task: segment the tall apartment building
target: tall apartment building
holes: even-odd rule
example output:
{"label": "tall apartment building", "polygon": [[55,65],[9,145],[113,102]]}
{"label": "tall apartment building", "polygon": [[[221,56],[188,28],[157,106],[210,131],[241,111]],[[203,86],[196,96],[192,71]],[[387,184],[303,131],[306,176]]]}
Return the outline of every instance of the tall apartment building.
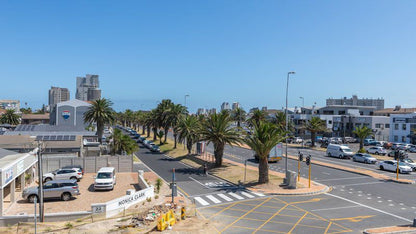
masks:
{"label": "tall apartment building", "polygon": [[357,95],[353,95],[352,98],[346,98],[346,97],[338,99],[334,99],[332,98],[326,99],[326,106],[344,105],[353,106],[372,106],[376,107],[376,110],[379,110],[384,109],[384,99],[380,98],[374,99],[363,98],[359,99]]}
{"label": "tall apartment building", "polygon": [[240,106],[239,102],[234,102],[232,105],[232,110],[234,110],[238,108],[240,108]]}
{"label": "tall apartment building", "polygon": [[99,76],[97,75],[93,75],[87,74],[86,77],[77,77],[76,95],[76,99],[84,101],[93,101],[101,98],[101,91],[99,88]]}
{"label": "tall apartment building", "polygon": [[221,106],[221,111],[226,110],[230,110],[230,106],[228,102],[223,102]]}
{"label": "tall apartment building", "polygon": [[58,103],[68,101],[70,98],[70,93],[68,89],[67,88],[53,87],[53,85],[49,91],[49,101],[48,103],[50,107],[51,107]]}

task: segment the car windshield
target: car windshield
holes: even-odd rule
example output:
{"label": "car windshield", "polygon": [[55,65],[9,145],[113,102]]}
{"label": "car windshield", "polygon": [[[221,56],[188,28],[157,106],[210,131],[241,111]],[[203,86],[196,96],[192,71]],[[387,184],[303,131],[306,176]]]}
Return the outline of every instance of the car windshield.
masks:
{"label": "car windshield", "polygon": [[399,162],[399,165],[402,166],[407,166],[405,163],[401,162]]}
{"label": "car windshield", "polygon": [[102,173],[98,173],[97,178],[100,179],[106,179],[111,178],[111,173],[109,172],[100,172]]}
{"label": "car windshield", "polygon": [[414,163],[414,161],[410,159],[405,159],[402,161],[409,163]]}
{"label": "car windshield", "polygon": [[372,156],[368,154],[363,154],[362,156],[367,158],[371,158]]}

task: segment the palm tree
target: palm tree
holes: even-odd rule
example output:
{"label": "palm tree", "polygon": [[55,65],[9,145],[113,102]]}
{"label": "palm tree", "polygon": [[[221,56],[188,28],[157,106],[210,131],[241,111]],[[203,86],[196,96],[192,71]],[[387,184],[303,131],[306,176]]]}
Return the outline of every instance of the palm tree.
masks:
{"label": "palm tree", "polygon": [[1,117],[0,121],[4,124],[17,125],[20,123],[20,116],[18,114],[17,115],[13,109],[8,109]]}
{"label": "palm tree", "polygon": [[224,150],[225,144],[229,144],[230,145],[241,142],[241,139],[236,129],[231,127],[231,123],[232,121],[228,112],[222,112],[218,114],[214,113],[208,116],[202,123],[200,131],[202,141],[208,141],[208,144],[212,142],[214,146],[215,166],[218,167],[222,165],[223,154]]}
{"label": "palm tree", "polygon": [[357,135],[357,136],[360,140],[360,152],[363,148],[363,143],[364,139],[368,137],[373,135],[372,129],[367,127],[368,126],[362,126],[364,127],[357,126],[353,132],[353,133]]}
{"label": "palm tree", "polygon": [[278,126],[272,123],[264,121],[260,121],[259,124],[254,126],[254,130],[252,134],[247,136],[244,141],[259,157],[259,172],[258,183],[269,183],[268,166],[268,156],[273,147],[275,147],[278,143],[283,141],[285,138],[285,132]]}
{"label": "palm tree", "polygon": [[246,113],[243,108],[237,107],[239,108],[234,109],[231,114],[232,115],[232,119],[237,122],[237,127],[240,128],[241,124],[241,122],[245,121],[246,117]]}
{"label": "palm tree", "polygon": [[304,124],[304,129],[308,130],[311,134],[312,147],[316,146],[315,145],[315,143],[316,133],[320,132],[324,132],[327,131],[326,122],[318,117],[314,116],[308,121]]}
{"label": "palm tree", "polygon": [[102,143],[102,137],[105,123],[106,124],[110,124],[114,123],[115,119],[115,113],[113,109],[111,108],[112,104],[113,103],[109,100],[104,98],[94,101],[92,104],[89,108],[84,114],[83,119],[84,117],[84,122],[89,122],[90,124],[95,123],[96,123],[97,127],[97,133],[100,144]]}
{"label": "palm tree", "polygon": [[124,116],[125,123],[130,129],[132,126],[134,112],[132,110],[128,109],[126,111],[125,109]]}
{"label": "palm tree", "polygon": [[127,135],[123,134],[121,130],[116,128],[115,128],[113,133],[111,137],[112,141],[112,147],[111,151],[114,156],[117,152],[117,154],[121,154],[124,150],[127,154],[131,154],[138,150],[138,146],[136,142]]}
{"label": "palm tree", "polygon": [[171,107],[169,114],[170,121],[173,129],[174,143],[174,149],[176,149],[177,145],[178,127],[180,120],[183,116],[187,114],[187,112],[186,107],[181,105],[182,104],[176,104],[172,106]]}
{"label": "palm tree", "polygon": [[248,120],[250,126],[253,127],[254,125],[258,125],[260,121],[265,121],[266,119],[267,113],[264,111],[256,109],[256,110],[253,111],[251,116]]}
{"label": "palm tree", "polygon": [[165,142],[166,144],[168,131],[172,124],[171,125],[170,111],[172,107],[175,104],[169,99],[168,99],[161,100],[163,101],[159,103],[156,109],[156,117],[158,124],[158,126],[164,129],[165,138],[164,140],[164,144]]}
{"label": "palm tree", "polygon": [[183,142],[185,144],[186,141],[186,145],[188,152],[188,154],[191,154],[192,147],[194,143],[196,143],[199,139],[199,128],[200,126],[198,120],[196,116],[188,115],[186,115],[181,118],[177,127],[178,139],[179,142]]}

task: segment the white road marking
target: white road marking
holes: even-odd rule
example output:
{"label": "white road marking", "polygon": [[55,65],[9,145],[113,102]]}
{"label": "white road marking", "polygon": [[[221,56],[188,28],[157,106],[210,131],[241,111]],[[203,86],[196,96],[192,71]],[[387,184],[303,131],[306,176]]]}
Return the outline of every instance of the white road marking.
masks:
{"label": "white road marking", "polygon": [[260,197],[264,197],[265,195],[261,193],[253,192],[251,192],[251,193]]}
{"label": "white road marking", "polygon": [[388,200],[388,202],[392,202],[392,200]]}
{"label": "white road marking", "polygon": [[311,210],[312,211],[316,211],[331,210],[339,209],[350,208],[359,207],[359,205],[354,205],[356,206],[348,206],[342,207],[328,208],[319,209]]}
{"label": "white road marking", "polygon": [[367,196],[371,196],[371,194],[367,194]]}
{"label": "white road marking", "polygon": [[209,205],[209,203],[205,201],[205,200],[200,197],[195,197],[193,198],[201,204],[201,205],[205,206]]}
{"label": "white road marking", "polygon": [[368,201],[369,200],[373,199],[371,197],[367,197]]}
{"label": "white road marking", "polygon": [[380,200],[377,202],[381,203],[383,201]]}
{"label": "white road marking", "polygon": [[[351,186],[364,185],[373,184],[386,183],[384,182],[372,182],[368,183],[364,183],[350,184],[344,185],[347,186]],[[350,190],[352,190],[351,188]]]}
{"label": "white road marking", "polygon": [[241,194],[249,198],[254,198],[254,196],[245,192],[241,192]]}
{"label": "white road marking", "polygon": [[189,177],[190,179],[196,182],[202,186],[206,188],[210,188],[209,187],[203,184],[197,180],[191,177]]}
{"label": "white road marking", "polygon": [[212,195],[208,195],[205,197],[217,204],[222,202],[216,198]]}
{"label": "white road marking", "polygon": [[362,195],[363,194],[359,194],[357,195],[361,197]]}
{"label": "white road marking", "polygon": [[381,197],[377,197],[377,199],[381,199]]}
{"label": "white road marking", "polygon": [[232,201],[234,200],[230,198],[223,194],[217,194],[217,195],[227,201]]}
{"label": "white road marking", "polygon": [[228,194],[240,200],[243,200],[244,198],[232,192],[229,192]]}
{"label": "white road marking", "polygon": [[405,210],[407,209],[403,207],[403,208],[400,209]]}
{"label": "white road marking", "polygon": [[399,203],[399,205],[403,206],[404,204],[403,203]]}
{"label": "white road marking", "polygon": [[389,206],[394,206],[394,204],[389,204]]}
{"label": "white road marking", "polygon": [[396,218],[403,220],[407,222],[414,222],[410,220],[400,216],[390,213],[387,212],[376,208],[353,201],[339,196],[333,194],[325,193],[325,195],[335,197],[352,203],[355,204],[359,205],[363,207],[371,209],[375,211],[377,211],[384,214],[389,215]]}
{"label": "white road marking", "polygon": [[324,172],[322,172],[323,174],[330,175],[330,173]]}

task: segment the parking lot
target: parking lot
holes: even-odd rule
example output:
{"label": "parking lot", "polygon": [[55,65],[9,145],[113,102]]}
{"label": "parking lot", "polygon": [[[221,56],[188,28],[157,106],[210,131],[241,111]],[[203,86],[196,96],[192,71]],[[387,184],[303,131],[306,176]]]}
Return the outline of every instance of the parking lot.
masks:
{"label": "parking lot", "polygon": [[[137,189],[138,177],[137,173],[128,172],[124,173],[117,173],[117,183],[112,191],[94,191],[93,186],[95,173],[85,173],[80,182],[78,182],[79,188],[81,194],[68,201],[57,200],[48,200],[44,202],[45,212],[46,213],[75,212],[76,211],[91,211],[91,203],[103,203],[122,196],[126,194],[126,190],[131,189]],[[23,213],[30,214],[34,214],[34,207],[33,203],[29,203],[21,198],[21,193],[19,193],[16,203],[12,205],[5,215],[17,215]]]}

